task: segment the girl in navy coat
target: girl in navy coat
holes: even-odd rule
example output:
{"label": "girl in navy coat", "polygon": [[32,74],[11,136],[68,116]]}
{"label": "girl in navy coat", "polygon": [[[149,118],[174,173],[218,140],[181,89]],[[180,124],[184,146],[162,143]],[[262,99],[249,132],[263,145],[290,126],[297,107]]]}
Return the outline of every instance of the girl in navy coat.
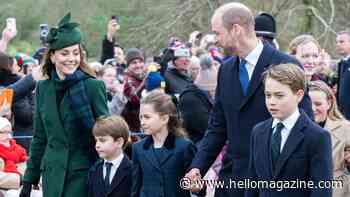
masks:
{"label": "girl in navy coat", "polygon": [[133,163],[134,161],[132,196],[135,197],[190,197],[189,191],[180,188],[180,179],[184,176],[186,171],[190,164],[195,153],[195,146],[188,140],[184,138],[185,134],[182,129],[176,108],[170,96],[159,90],[154,90],[146,97],[141,101],[140,114],[140,120],[142,128],[148,136],[133,146]]}

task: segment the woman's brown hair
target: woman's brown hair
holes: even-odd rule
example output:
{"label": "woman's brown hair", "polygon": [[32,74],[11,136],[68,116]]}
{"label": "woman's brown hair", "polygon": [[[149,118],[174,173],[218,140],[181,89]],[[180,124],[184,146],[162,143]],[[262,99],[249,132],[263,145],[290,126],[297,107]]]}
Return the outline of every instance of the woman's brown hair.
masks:
{"label": "woman's brown hair", "polygon": [[331,103],[330,104],[330,110],[329,108],[328,113],[327,117],[332,120],[334,121],[338,120],[342,120],[345,119],[344,117],[339,110],[337,106],[336,98],[332,90],[331,89],[325,82],[319,80],[317,81],[311,81],[309,84],[309,92],[314,91],[319,91],[325,93],[325,94],[327,98],[327,102]]}
{"label": "woman's brown hair", "polygon": [[[48,49],[45,54],[42,68],[43,76],[50,78],[51,73],[55,68],[55,64],[53,63],[52,62],[50,57],[56,50],[52,49]],[[80,62],[79,68],[84,72],[94,77],[96,77],[96,74],[94,70],[90,68],[88,64],[85,61],[81,45],[79,44]]]}
{"label": "woman's brown hair", "polygon": [[12,68],[14,61],[13,57],[10,56],[5,53],[1,52],[0,53],[0,70],[11,72],[12,70]]}
{"label": "woman's brown hair", "polygon": [[141,100],[141,105],[144,104],[148,104],[152,105],[154,110],[161,115],[167,115],[169,116],[169,120],[167,125],[169,132],[174,134],[176,136],[183,137],[187,137],[187,135],[184,130],[182,126],[182,122],[181,121],[175,105],[173,101],[171,96],[166,94],[160,90],[152,90],[146,97]]}

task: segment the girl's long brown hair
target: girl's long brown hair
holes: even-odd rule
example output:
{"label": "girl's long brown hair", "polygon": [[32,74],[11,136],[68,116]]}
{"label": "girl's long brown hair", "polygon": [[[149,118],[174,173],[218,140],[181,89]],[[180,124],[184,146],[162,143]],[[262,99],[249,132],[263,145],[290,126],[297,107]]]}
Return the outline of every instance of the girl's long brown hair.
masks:
{"label": "girl's long brown hair", "polygon": [[175,105],[170,95],[165,94],[165,93],[160,90],[152,90],[146,97],[141,100],[141,105],[144,104],[148,104],[152,105],[155,111],[161,115],[167,115],[169,116],[168,127],[169,132],[174,134],[176,136],[183,137],[187,137],[187,135],[184,130],[182,126],[182,122],[181,121]]}

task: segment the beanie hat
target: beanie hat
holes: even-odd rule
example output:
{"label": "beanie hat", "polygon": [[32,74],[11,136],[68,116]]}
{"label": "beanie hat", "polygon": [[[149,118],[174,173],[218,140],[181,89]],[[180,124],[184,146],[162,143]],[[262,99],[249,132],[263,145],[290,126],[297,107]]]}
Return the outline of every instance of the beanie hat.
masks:
{"label": "beanie hat", "polygon": [[174,50],[174,56],[175,58],[180,57],[189,57],[191,56],[190,51],[188,48],[178,48]]}
{"label": "beanie hat", "polygon": [[205,54],[201,55],[199,59],[200,61],[201,70],[211,69],[209,68],[211,68],[213,64],[213,60],[211,56],[208,54]]}
{"label": "beanie hat", "polygon": [[23,53],[16,53],[15,58],[17,62],[18,66],[22,67],[24,65],[34,65],[38,64],[37,60]]}
{"label": "beanie hat", "polygon": [[77,44],[81,43],[81,33],[79,27],[78,29],[79,24],[78,23],[70,22],[71,17],[71,13],[67,13],[59,22],[57,27],[52,27],[49,31],[49,33],[47,39],[47,43],[49,44],[49,48],[52,49],[56,50],[60,49]]}
{"label": "beanie hat", "polygon": [[11,123],[10,122],[7,118],[1,117],[0,118],[0,133],[1,131],[2,130],[7,127],[12,127]]}
{"label": "beanie hat", "polygon": [[216,89],[217,83],[217,77],[218,73],[216,68],[212,65],[213,62],[210,56],[206,54],[200,57],[200,61],[201,69],[199,73],[197,79],[196,77],[195,84],[201,89],[207,91],[213,91]]}
{"label": "beanie hat", "polygon": [[271,39],[274,39],[276,36],[276,22],[274,18],[271,14],[262,12],[264,13],[261,13],[255,17],[255,31],[257,36],[267,37]]}
{"label": "beanie hat", "polygon": [[145,88],[148,92],[158,88],[160,88],[164,85],[165,81],[163,77],[161,76],[160,72],[156,71],[157,72],[150,72],[148,75],[148,77],[145,84]]}
{"label": "beanie hat", "polygon": [[140,60],[144,61],[144,56],[141,50],[140,50],[136,48],[132,48],[128,49],[128,50],[126,54],[126,61],[128,66],[132,60],[133,61],[135,59],[142,59]]}

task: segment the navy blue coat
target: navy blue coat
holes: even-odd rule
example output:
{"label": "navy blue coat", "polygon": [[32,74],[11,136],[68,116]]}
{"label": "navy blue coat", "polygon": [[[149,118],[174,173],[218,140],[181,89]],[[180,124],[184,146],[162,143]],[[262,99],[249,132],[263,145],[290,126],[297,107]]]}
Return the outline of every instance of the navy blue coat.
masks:
{"label": "navy blue coat", "polygon": [[346,118],[346,119],[350,120],[350,98],[349,100],[350,92],[350,57],[348,60],[339,62],[338,67],[338,75],[339,81],[338,79],[337,94],[337,99],[339,108]]}
{"label": "navy blue coat", "polygon": [[88,178],[89,192],[89,197],[131,197],[132,173],[132,163],[125,154],[123,159],[114,176],[111,183],[110,190],[106,191],[104,186],[103,171],[103,167],[104,161],[102,160],[97,161],[95,165],[90,169]]}
{"label": "navy blue coat", "polygon": [[[249,160],[249,147],[252,128],[258,123],[271,117],[266,107],[265,102],[264,89],[261,75],[270,65],[274,65],[282,63],[293,63],[298,64],[297,60],[273,48],[269,44],[264,44],[263,51],[259,58],[248,87],[247,95],[244,97],[240,84],[238,71],[239,61],[236,56],[227,61],[220,67],[219,72],[214,106],[207,131],[199,146],[198,151],[191,165],[191,168],[199,168],[203,177],[209,168],[227,141],[228,141],[228,147],[227,152],[223,160],[223,166],[219,175],[219,179],[229,181],[230,177],[233,180],[242,180],[247,177],[247,173]],[[224,189],[217,188],[215,194],[217,196],[231,196],[244,197],[244,189]],[[310,97],[306,94],[300,105],[312,118],[312,113]]]}
{"label": "navy blue coat", "polygon": [[[272,168],[271,149],[271,145],[270,141],[272,132],[272,118],[260,123],[254,128],[252,132],[250,161],[249,166],[249,176],[250,180],[259,181],[302,181],[312,181],[316,187],[321,181],[332,180],[332,153],[330,133],[323,129],[310,120],[305,113],[301,114],[289,135],[279,158],[274,169]],[[331,189],[292,188],[267,188],[246,189],[246,197],[332,197]],[[296,184],[294,187],[298,187]]]}
{"label": "navy blue coat", "polygon": [[193,158],[195,153],[195,147],[193,143],[180,137],[176,137],[170,133],[166,139],[164,144],[165,150],[162,161],[158,161],[153,149],[153,140],[151,136],[149,136],[133,145],[133,152],[132,157],[134,165],[133,174],[133,178],[132,197],[190,197],[190,192],[187,190],[180,189],[180,179],[184,177]]}

